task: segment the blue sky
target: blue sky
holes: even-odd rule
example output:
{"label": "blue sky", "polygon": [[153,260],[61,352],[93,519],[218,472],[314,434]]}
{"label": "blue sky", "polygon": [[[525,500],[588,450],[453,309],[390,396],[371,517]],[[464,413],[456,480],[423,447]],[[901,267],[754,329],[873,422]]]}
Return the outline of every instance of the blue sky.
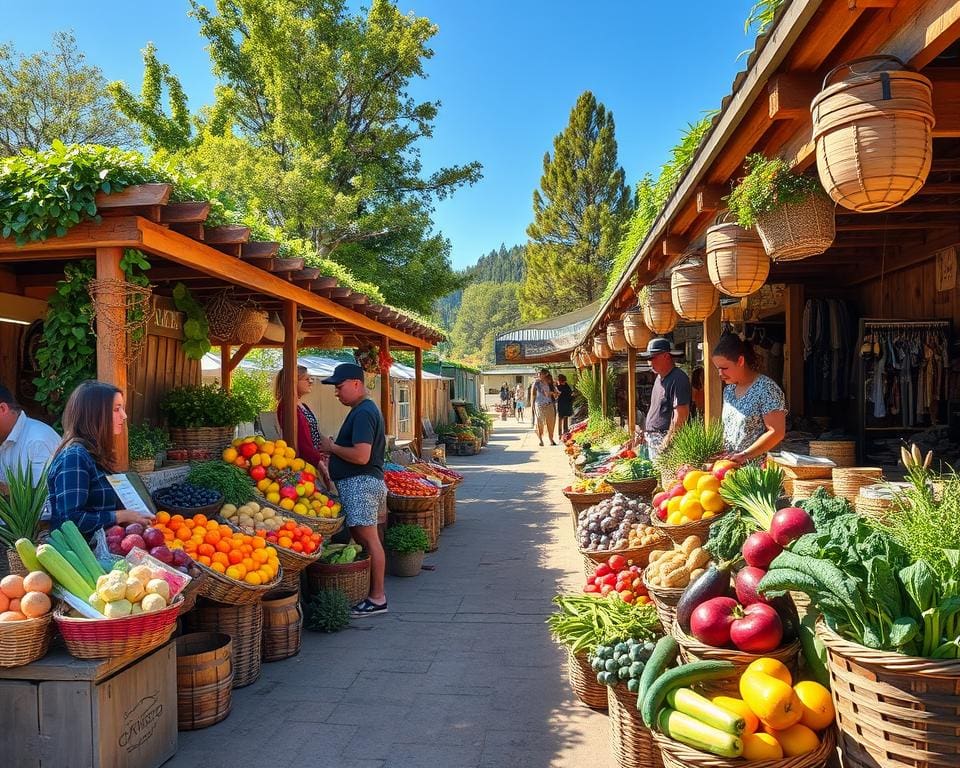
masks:
{"label": "blue sky", "polygon": [[[431,44],[436,54],[426,65],[429,77],[411,88],[415,97],[443,102],[433,138],[420,148],[426,170],[478,159],[484,166],[484,180],[437,204],[435,224],[453,243],[453,264],[463,268],[502,242],[510,245],[525,241],[525,228],[532,218],[532,193],[540,181],[543,153],[551,150],[553,137],[562,130],[579,93],[589,88],[615,116],[620,159],[631,185],[646,171],[657,171],[685,125],[718,105],[744,61],[736,56],[754,42],[744,34],[743,22],[754,0],[692,0],[681,6],[647,0],[553,0],[399,0],[400,9],[430,18],[440,29]],[[141,50],[148,40],[157,44],[159,55],[181,78],[195,108],[211,101],[214,81],[195,21],[187,17],[187,0],[135,3],[128,0],[0,0],[0,39],[28,52],[47,47],[52,31],[71,28],[90,62],[102,67],[108,79],[121,79],[138,91],[142,73]]]}

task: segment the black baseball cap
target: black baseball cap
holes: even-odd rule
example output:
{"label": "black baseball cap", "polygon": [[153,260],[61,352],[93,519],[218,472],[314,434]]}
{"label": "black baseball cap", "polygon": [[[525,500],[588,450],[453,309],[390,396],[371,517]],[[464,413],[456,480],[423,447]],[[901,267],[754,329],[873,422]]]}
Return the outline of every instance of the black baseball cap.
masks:
{"label": "black baseball cap", "polygon": [[345,381],[354,379],[364,381],[364,375],[363,369],[359,365],[351,363],[343,363],[337,365],[332,375],[322,380],[322,384],[337,385]]}

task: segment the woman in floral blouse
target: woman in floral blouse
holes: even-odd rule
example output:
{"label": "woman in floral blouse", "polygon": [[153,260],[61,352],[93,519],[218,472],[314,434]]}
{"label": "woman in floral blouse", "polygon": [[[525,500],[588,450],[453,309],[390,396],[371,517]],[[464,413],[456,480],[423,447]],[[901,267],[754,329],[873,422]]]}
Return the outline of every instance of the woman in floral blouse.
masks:
{"label": "woman in floral blouse", "polygon": [[712,361],[724,383],[722,417],[726,457],[739,464],[761,458],[781,442],[785,433],[786,406],[784,393],[773,380],[758,371],[758,361],[751,344],[740,339],[736,334],[726,333],[712,351]]}

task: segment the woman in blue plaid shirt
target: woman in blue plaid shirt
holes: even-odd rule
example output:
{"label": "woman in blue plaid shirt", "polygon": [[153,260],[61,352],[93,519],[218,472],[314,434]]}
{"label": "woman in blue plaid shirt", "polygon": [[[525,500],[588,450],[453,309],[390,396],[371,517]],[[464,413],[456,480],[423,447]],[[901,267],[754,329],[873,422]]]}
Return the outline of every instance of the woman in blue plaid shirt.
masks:
{"label": "woman in blue plaid shirt", "polygon": [[107,480],[107,474],[115,471],[115,436],[122,433],[127,416],[122,392],[112,385],[97,381],[85,381],[75,389],[68,400],[63,415],[64,437],[51,463],[48,475],[48,485],[52,528],[57,529],[67,520],[72,520],[88,539],[99,529],[118,524],[141,523],[147,526],[153,519],[131,510],[121,509],[119,499]]}

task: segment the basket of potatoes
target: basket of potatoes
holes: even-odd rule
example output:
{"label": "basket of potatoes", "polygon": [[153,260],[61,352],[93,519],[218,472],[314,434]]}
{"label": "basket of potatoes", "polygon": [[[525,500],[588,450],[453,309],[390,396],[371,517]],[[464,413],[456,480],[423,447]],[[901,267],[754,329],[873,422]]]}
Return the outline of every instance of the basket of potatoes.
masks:
{"label": "basket of potatoes", "polygon": [[619,554],[626,558],[629,564],[636,565],[642,568],[647,566],[650,553],[669,541],[659,530],[649,524],[635,523],[627,530],[626,539],[614,539],[612,549],[602,549],[594,550],[580,549],[583,560],[585,574],[588,578],[594,575],[596,567],[599,563],[606,561],[611,554]]}
{"label": "basket of potatoes", "polygon": [[249,533],[255,530],[277,531],[287,519],[271,507],[261,505],[254,501],[250,501],[238,507],[232,504],[225,504],[220,508],[219,515],[226,522],[242,529]]}
{"label": "basket of potatoes", "polygon": [[703,573],[710,560],[710,553],[701,547],[701,538],[692,534],[669,550],[654,550],[649,553],[648,564],[644,574],[644,584],[656,609],[665,633],[669,634],[674,623],[677,605],[686,587]]}

